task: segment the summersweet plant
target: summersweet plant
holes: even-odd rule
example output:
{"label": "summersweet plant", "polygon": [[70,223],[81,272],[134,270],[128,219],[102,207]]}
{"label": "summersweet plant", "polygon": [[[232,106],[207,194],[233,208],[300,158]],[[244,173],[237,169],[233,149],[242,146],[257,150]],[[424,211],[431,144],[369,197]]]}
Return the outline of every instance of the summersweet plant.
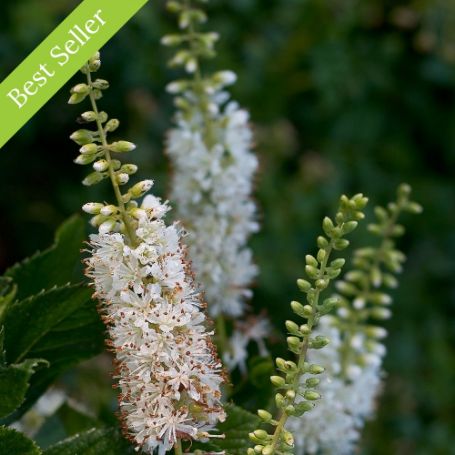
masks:
{"label": "summersweet plant", "polygon": [[[174,124],[166,139],[166,154],[172,165],[170,204],[149,193],[153,186],[153,180],[131,182],[139,168],[126,158],[136,147],[133,142],[117,138],[120,123],[98,107],[109,82],[97,76],[101,64],[99,52],[81,68],[83,80],[72,88],[69,104],[85,107],[77,120],[85,125],[70,136],[80,149],[74,163],[92,167],[82,182],[87,188],[104,182],[111,186],[112,201],[88,202],[81,208],[90,216],[91,234],[80,256],[85,234],[83,219],[75,215],[58,230],[54,246],[10,268],[0,280],[0,454],[17,455],[126,454],[130,453],[159,454],[281,455],[286,454],[349,454],[355,452],[365,422],[373,417],[385,376],[382,363],[385,354],[383,321],[391,317],[392,291],[406,259],[395,243],[405,230],[399,219],[406,213],[421,213],[421,207],[411,199],[411,188],[404,183],[398,187],[396,200],[375,210],[376,221],[368,225],[373,241],[351,252],[350,241],[366,216],[368,199],[361,194],[341,197],[334,218],[324,217],[314,253],[306,255],[305,276],[296,281],[303,298],[290,304],[294,317],[287,321],[279,342],[291,354],[275,359],[276,371],[270,378],[273,392],[266,409],[253,410],[249,403],[233,403],[227,370],[239,368],[244,377],[248,375],[249,341],[256,340],[264,357],[272,323],[263,318],[246,319],[252,281],[258,272],[247,239],[259,229],[252,191],[258,161],[252,150],[253,139],[248,113],[231,100],[225,88],[236,80],[231,71],[204,74],[200,62],[215,55],[216,33],[200,31],[207,18],[200,1],[168,1],[168,9],[177,15],[180,32],[163,37],[164,45],[178,47],[170,64],[184,67],[187,76],[168,85],[177,107]],[[105,344],[113,361],[113,382],[118,396],[117,419],[94,416],[89,403],[82,407],[52,385],[62,373],[102,352]],[[44,442],[43,432],[58,427],[59,434],[42,449],[34,440]],[[165,222],[174,204],[176,221]]]}

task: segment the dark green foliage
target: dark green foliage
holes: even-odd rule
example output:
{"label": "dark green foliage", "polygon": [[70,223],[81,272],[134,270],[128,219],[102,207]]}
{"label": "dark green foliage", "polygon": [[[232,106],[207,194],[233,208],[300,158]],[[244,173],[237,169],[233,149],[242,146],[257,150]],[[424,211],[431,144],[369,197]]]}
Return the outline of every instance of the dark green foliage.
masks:
{"label": "dark green foliage", "polygon": [[34,442],[29,439],[22,434],[13,429],[1,426],[0,429],[0,453],[7,455],[39,455],[43,452],[36,446]]}
{"label": "dark green foliage", "polygon": [[[91,290],[83,283],[73,284],[69,282],[76,276],[79,282],[81,276],[76,273],[80,263],[80,250],[85,234],[83,222],[79,217],[72,217],[58,229],[54,246],[12,267],[2,279],[3,288],[0,297],[0,304],[4,301],[4,306],[0,308],[0,321],[2,325],[3,347],[0,351],[5,363],[0,369],[0,385],[6,386],[1,390],[9,390],[9,394],[2,394],[5,400],[0,407],[0,417],[4,417],[12,413],[4,422],[9,423],[21,416],[62,372],[82,361],[99,353],[103,348],[103,335],[104,327],[100,321],[94,303],[91,299]],[[38,365],[45,367],[33,374]]]}
{"label": "dark green foliage", "polygon": [[0,389],[2,392],[0,395],[0,418],[8,416],[11,413],[22,404],[29,386],[29,382],[30,378],[38,367],[46,366],[49,364],[44,360],[40,359],[36,360],[32,359],[28,359],[19,364],[15,364],[7,366],[0,363]]}
{"label": "dark green foliage", "polygon": [[66,285],[67,283],[80,281],[82,277],[80,273],[81,265],[81,250],[85,236],[85,224],[81,217],[77,216],[73,216],[60,226],[56,233],[55,242],[53,246],[43,252],[39,252],[12,267],[6,271],[5,276],[12,279],[18,288],[16,298],[21,300],[53,287]]}
{"label": "dark green foliage", "polygon": [[106,428],[104,429],[93,429],[76,435],[52,446],[44,451],[44,455],[101,455],[125,455],[137,453],[133,449],[122,437],[118,430],[113,428]]}

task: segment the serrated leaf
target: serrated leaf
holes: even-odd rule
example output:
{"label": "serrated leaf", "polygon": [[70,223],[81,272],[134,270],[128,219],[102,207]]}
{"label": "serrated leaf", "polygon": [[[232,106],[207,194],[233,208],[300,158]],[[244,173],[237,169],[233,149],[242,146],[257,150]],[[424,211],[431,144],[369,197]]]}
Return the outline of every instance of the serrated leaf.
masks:
{"label": "serrated leaf", "polygon": [[85,224],[79,216],[75,215],[63,223],[57,231],[54,245],[45,251],[40,252],[7,270],[5,276],[10,278],[17,284],[18,288],[16,297],[20,300],[56,286],[62,286],[70,282],[78,282],[82,280],[81,268],[80,253],[85,237]]}
{"label": "serrated leaf", "polygon": [[44,451],[44,455],[101,455],[126,455],[136,453],[130,444],[123,438],[118,430],[113,428],[106,428],[102,429],[92,429],[83,433],[78,434],[54,445]]}
{"label": "serrated leaf", "polygon": [[242,408],[232,404],[227,404],[225,408],[227,415],[226,421],[216,426],[220,433],[225,435],[225,439],[212,439],[208,444],[193,444],[192,448],[201,450],[204,452],[220,452],[224,451],[229,455],[245,455],[246,451],[251,445],[249,438],[249,433],[255,430],[259,427],[260,421],[259,417],[247,411]]}
{"label": "serrated leaf", "polygon": [[41,455],[42,453],[40,449],[36,446],[34,442],[21,433],[11,428],[3,427],[3,425],[0,429],[0,454],[11,455]]}
{"label": "serrated leaf", "polygon": [[30,388],[23,406],[10,419],[17,418],[28,409],[55,379],[61,373],[81,361],[97,355],[103,350],[104,326],[99,319],[94,303],[91,299],[91,290],[81,285],[73,285],[50,290],[16,303],[9,308],[4,319],[5,334],[4,346],[6,354],[6,360],[10,363],[17,363],[26,357],[46,359],[50,364],[49,368],[38,371],[32,378]]}
{"label": "serrated leaf", "polygon": [[0,417],[4,417],[9,415],[21,405],[25,399],[25,395],[29,387],[29,381],[38,366],[47,366],[48,362],[42,359],[28,359],[20,364],[15,364],[7,366],[0,364]]}

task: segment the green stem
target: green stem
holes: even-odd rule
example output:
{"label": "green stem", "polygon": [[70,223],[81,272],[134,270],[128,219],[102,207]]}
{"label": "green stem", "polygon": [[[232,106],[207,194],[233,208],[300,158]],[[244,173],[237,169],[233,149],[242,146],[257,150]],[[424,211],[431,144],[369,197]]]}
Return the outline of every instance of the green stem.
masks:
{"label": "green stem", "polygon": [[174,446],[174,454],[177,455],[183,455],[183,453],[182,444],[180,439],[177,439],[177,440]]}
{"label": "green stem", "polygon": [[[368,268],[367,277],[362,283],[362,287],[359,295],[367,296],[371,290],[371,285],[370,272],[374,269],[379,267],[382,261],[394,227],[395,226],[403,208],[402,206],[398,205],[397,209],[389,219],[387,228],[383,231],[381,244],[377,249],[376,254],[373,261]],[[340,349],[341,359],[341,376],[345,379],[347,379],[347,368],[350,360],[351,344],[354,335],[358,330],[359,325],[365,322],[366,316],[363,317],[354,311],[351,318],[349,325],[345,330],[346,334]]]}
{"label": "green stem", "polygon": [[[297,373],[291,385],[290,391],[291,389],[295,394],[299,387],[300,381],[303,371],[309,345],[310,338],[315,321],[317,316],[316,312],[313,316],[308,319],[309,332],[302,341],[302,346],[299,355]],[[281,435],[288,419],[289,415],[283,410],[277,425],[271,441],[272,455],[275,454],[281,439]],[[333,250],[332,241],[326,249],[325,248],[326,253],[322,262],[321,261],[320,275],[321,279],[324,276],[328,261]],[[316,310],[318,304],[321,291],[321,289],[318,289],[315,294],[313,303],[312,306]],[[292,400],[291,404],[295,404],[296,397]]]}
{"label": "green stem", "polygon": [[[197,60],[196,69],[194,75],[194,83],[195,91],[200,101],[199,107],[203,117],[205,128],[204,141],[209,151],[216,143],[216,142],[212,125],[212,120],[209,112],[207,108],[208,100],[204,88],[204,82],[197,55],[196,42],[196,31],[193,23],[191,20],[188,29],[188,39],[190,47],[190,51],[193,53],[193,57]],[[188,10],[192,9],[190,0],[185,0],[185,8]]]}
{"label": "green stem", "polygon": [[126,232],[131,244],[134,246],[137,242],[136,236],[129,216],[126,211],[125,204],[124,204],[119,186],[117,182],[108,145],[106,134],[101,122],[97,105],[92,88],[92,80],[90,71],[88,69],[87,74],[87,81],[90,88],[89,96],[92,108],[96,115],[96,122],[98,131],[104,151],[105,158],[108,163],[108,171],[115,195],[122,220],[125,226]]}

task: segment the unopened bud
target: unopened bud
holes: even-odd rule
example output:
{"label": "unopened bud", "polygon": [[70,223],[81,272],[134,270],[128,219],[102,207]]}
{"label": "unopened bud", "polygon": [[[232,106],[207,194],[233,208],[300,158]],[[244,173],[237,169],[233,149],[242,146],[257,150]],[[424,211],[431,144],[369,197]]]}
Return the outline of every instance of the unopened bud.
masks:
{"label": "unopened bud", "polygon": [[90,202],[92,203],[87,203],[83,205],[82,210],[86,213],[93,215],[96,215],[100,213],[100,210],[105,206],[101,203],[96,203]]}
{"label": "unopened bud", "polygon": [[129,152],[135,149],[136,145],[131,142],[125,141],[118,141],[109,145],[109,149],[114,152],[121,153]]}
{"label": "unopened bud", "polygon": [[106,132],[112,132],[116,130],[119,126],[120,123],[118,119],[111,119],[106,123],[105,128]]}
{"label": "unopened bud", "polygon": [[107,160],[103,159],[96,161],[93,165],[94,170],[100,172],[104,172],[109,168],[109,164]]}

